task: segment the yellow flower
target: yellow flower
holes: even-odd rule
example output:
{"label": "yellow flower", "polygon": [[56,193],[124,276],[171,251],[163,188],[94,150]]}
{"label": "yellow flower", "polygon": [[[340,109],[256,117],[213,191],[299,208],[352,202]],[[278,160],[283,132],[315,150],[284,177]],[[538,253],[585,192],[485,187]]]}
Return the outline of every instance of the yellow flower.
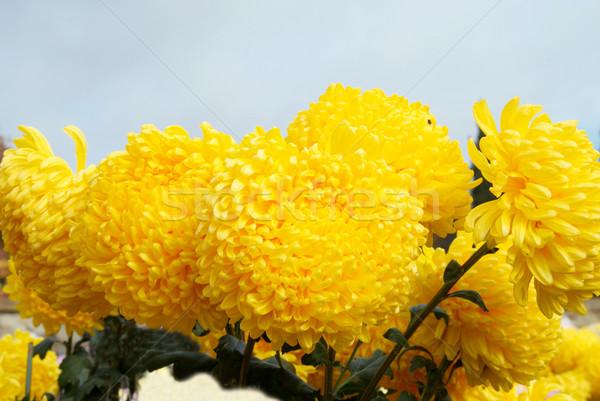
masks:
{"label": "yellow flower", "polygon": [[66,309],[71,316],[79,311],[93,312],[101,316],[106,316],[112,308],[105,300],[102,292],[92,290],[88,284],[88,272],[75,262],[78,254],[69,233],[86,206],[83,199],[90,177],[96,173],[95,166],[85,167],[86,140],[84,136],[76,127],[65,127],[66,133],[72,137],[76,143],[77,163],[77,173],[73,174],[66,161],[53,155],[49,144],[40,132],[30,127],[18,127],[25,133],[23,137],[15,140],[16,149],[10,149],[5,152],[0,171],[0,218],[6,249],[14,261],[17,271],[26,287],[34,291],[54,308],[59,310]]}
{"label": "yellow flower", "polygon": [[[34,339],[29,333],[16,330],[14,338],[8,334],[0,338],[0,401],[14,401],[15,397],[20,400],[24,397],[27,366],[28,343],[32,342],[36,346],[42,339]],[[48,351],[45,358],[42,361],[37,355],[33,358],[31,382],[31,399],[46,399],[42,394],[49,393],[55,394],[58,389],[58,377],[60,373],[56,355],[53,351]]]}
{"label": "yellow flower", "polygon": [[43,325],[47,335],[57,334],[62,326],[65,326],[66,333],[70,336],[73,331],[81,335],[87,333],[93,334],[95,329],[103,329],[102,321],[95,318],[93,314],[79,312],[70,317],[65,310],[55,310],[39,297],[35,292],[25,288],[21,279],[16,273],[13,261],[10,259],[9,264],[10,274],[7,279],[7,283],[2,289],[5,293],[9,294],[11,300],[17,303],[15,307],[23,319],[32,318],[35,326]]}
{"label": "yellow flower", "polygon": [[592,386],[585,372],[581,370],[571,370],[563,373],[550,375],[539,379],[538,381],[554,386],[561,392],[570,396],[577,401],[587,401],[591,399],[592,391]]}
{"label": "yellow flower", "polygon": [[537,381],[532,384],[524,391],[517,396],[516,401],[576,401],[573,397],[561,391],[558,385],[553,383],[548,383],[544,381]]}
{"label": "yellow flower", "polygon": [[[550,377],[564,377],[568,378],[573,377],[580,378],[582,382],[588,382],[591,386],[590,390],[592,399],[596,400],[600,399],[600,337],[594,332],[586,328],[580,329],[573,329],[569,328],[563,330],[563,340],[556,355],[549,364],[552,373]],[[564,385],[569,386],[565,389],[575,389],[576,380],[567,381],[563,379]]]}
{"label": "yellow flower", "polygon": [[526,305],[529,284],[533,278],[537,292],[538,306],[547,317],[563,313],[565,309],[585,315],[586,309],[582,301],[600,293],[600,192],[597,188],[600,177],[600,164],[596,161],[599,156],[583,131],[577,129],[575,120],[553,123],[545,113],[533,119],[542,106],[524,105],[519,107],[519,99],[515,98],[506,105],[502,113],[500,131],[498,131],[485,100],[474,105],[474,116],[486,136],[480,140],[481,153],[476,147],[473,141],[469,141],[469,152],[473,161],[485,178],[493,184],[491,192],[499,198],[476,207],[467,217],[466,228],[474,233],[475,242],[485,239],[499,243],[512,234],[513,244],[508,253],[508,260],[514,266],[510,279],[515,285],[515,296],[520,304]]}
{"label": "yellow flower", "polygon": [[[523,308],[514,301],[508,279],[511,267],[506,261],[506,249],[500,249],[496,254],[484,256],[451,290],[474,290],[480,294],[490,312],[485,312],[476,305],[461,298],[454,297],[443,301],[439,306],[449,314],[449,325],[433,316],[429,316],[411,339],[411,344],[420,345],[429,349],[438,357],[445,355],[451,360],[458,354],[466,367],[466,375],[471,385],[490,384],[496,389],[509,390],[514,382],[525,384],[538,377],[555,353],[560,340],[560,318],[546,319],[532,303]],[[447,254],[441,249],[425,248],[417,263],[417,274],[412,290],[411,305],[427,303],[443,284],[443,272],[448,262],[453,258],[462,264],[474,251],[471,235],[459,231],[458,238],[453,241]],[[384,327],[394,326],[404,331],[409,316],[389,321]],[[375,346],[391,347],[388,340],[380,340]],[[530,296],[535,299],[534,289],[530,287]],[[378,340],[385,331],[380,334],[371,336]]]}
{"label": "yellow flower", "polygon": [[[451,291],[472,289],[481,295],[489,312],[485,312],[471,302],[458,298],[450,298],[439,305],[450,314],[450,325],[444,326],[439,345],[450,359],[460,351],[461,359],[467,368],[467,376],[471,384],[481,384],[481,380],[489,382],[494,388],[501,388],[506,391],[511,387],[513,382],[524,384],[539,376],[541,371],[554,355],[561,336],[560,318],[546,319],[533,304],[535,297],[535,292],[532,285],[528,290],[533,301],[524,307],[515,302],[511,292],[511,286],[508,279],[512,267],[506,261],[507,255],[506,247],[502,247],[496,254],[484,256],[455,286]],[[473,241],[471,235],[460,233],[458,237],[452,244],[447,255],[439,250],[425,252],[418,264],[417,288],[414,289],[414,294],[418,294],[418,303],[422,303],[431,298],[443,281],[443,269],[452,258],[463,264],[473,252]],[[442,322],[429,319],[430,325],[437,325],[436,332],[440,334]],[[423,335],[432,335],[431,331],[421,328]]]}
{"label": "yellow flower", "polygon": [[171,126],[163,132],[150,125],[143,126],[140,134],[129,133],[126,151],[116,152],[101,162],[86,197],[88,208],[73,233],[81,245],[81,263],[91,271],[93,284],[97,290],[104,289],[109,302],[118,308],[122,316],[153,328],[163,327],[168,330],[190,332],[197,319],[203,327],[213,330],[223,329],[227,321],[227,316],[202,295],[206,283],[197,283],[196,246],[202,247],[203,235],[196,232],[197,228],[207,224],[200,212],[204,190],[235,144],[231,138],[214,130],[207,124],[203,124],[204,139],[191,139],[181,127]]}
{"label": "yellow flower", "polygon": [[197,251],[202,280],[211,284],[204,293],[224,310],[232,321],[243,319],[240,327],[256,339],[265,331],[276,350],[285,342],[291,345],[298,343],[309,353],[322,335],[335,347],[348,345],[364,331],[364,325],[377,323],[406,307],[406,297],[402,291],[394,293],[391,289],[405,289],[413,269],[412,264],[425,240],[425,229],[418,222],[421,212],[416,199],[407,193],[409,176],[395,171],[381,162],[349,159],[323,152],[317,147],[300,150],[296,145],[285,142],[277,128],[267,132],[258,127],[254,133],[247,135],[237,150],[230,154],[224,170],[216,176],[211,208],[214,215],[209,225],[199,228],[197,234],[206,237]]}
{"label": "yellow flower", "polygon": [[361,94],[361,88],[344,87],[340,84],[332,84],[316,103],[312,103],[307,111],[301,111],[288,128],[286,141],[296,144],[300,150],[309,148],[316,144],[322,151],[352,159],[383,160],[394,172],[409,172],[412,179],[410,192],[423,202],[424,210],[422,221],[431,232],[443,237],[454,232],[454,220],[464,218],[469,211],[472,200],[468,190],[476,186],[478,182],[470,182],[474,174],[464,161],[457,141],[450,141],[447,128],[436,124],[435,118],[429,111],[429,107],[418,102],[409,104],[408,100],[398,95],[386,96],[381,89],[372,89]]}

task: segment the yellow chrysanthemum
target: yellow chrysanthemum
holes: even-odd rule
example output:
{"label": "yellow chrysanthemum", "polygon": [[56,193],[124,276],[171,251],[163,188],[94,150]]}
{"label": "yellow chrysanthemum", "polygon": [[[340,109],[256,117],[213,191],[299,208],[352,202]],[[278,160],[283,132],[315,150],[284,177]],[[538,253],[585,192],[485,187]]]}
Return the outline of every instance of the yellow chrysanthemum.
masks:
{"label": "yellow chrysanthemum", "polygon": [[469,152],[473,161],[485,178],[493,184],[491,192],[499,198],[476,207],[468,216],[466,226],[468,230],[473,230],[475,241],[492,240],[499,243],[512,234],[513,244],[508,253],[508,260],[514,267],[510,279],[515,285],[514,294],[520,304],[526,305],[529,284],[533,278],[537,292],[538,305],[545,315],[562,314],[565,309],[585,315],[586,309],[582,301],[600,293],[600,191],[598,185],[600,173],[599,153],[594,150],[584,131],[577,129],[575,120],[553,123],[545,113],[535,118],[542,106],[524,105],[519,107],[519,98],[514,98],[503,109],[499,132],[484,99],[474,105],[475,118],[486,136],[480,140],[481,153],[476,147],[473,141],[469,141]]}
{"label": "yellow chrysanthemum", "polygon": [[58,333],[61,327],[65,326],[66,333],[70,336],[73,331],[81,335],[87,332],[93,334],[95,329],[102,329],[102,320],[96,319],[93,314],[80,312],[70,317],[65,310],[55,310],[39,297],[35,292],[25,288],[21,279],[16,273],[13,261],[10,259],[9,264],[10,274],[7,279],[7,284],[1,289],[7,294],[9,294],[11,300],[17,303],[15,307],[19,312],[20,316],[25,319],[32,318],[35,326],[43,325],[47,336]]}
{"label": "yellow chrysanthemum", "polygon": [[423,223],[434,233],[442,237],[454,232],[454,220],[464,218],[469,211],[472,200],[468,190],[474,187],[478,182],[470,182],[474,174],[464,161],[457,141],[450,141],[447,128],[436,124],[435,117],[429,112],[429,108],[419,102],[409,104],[408,100],[398,95],[386,96],[381,89],[372,89],[361,94],[361,88],[344,87],[340,84],[332,84],[316,103],[312,103],[307,111],[301,111],[289,127],[286,141],[296,144],[300,150],[309,148],[316,144],[322,151],[348,158],[355,158],[373,161],[382,160],[396,172],[409,172],[412,179],[410,192],[424,203]]}
{"label": "yellow chrysanthemum", "polygon": [[407,194],[409,176],[394,171],[381,162],[351,159],[323,152],[317,147],[301,150],[295,145],[284,141],[278,129],[267,132],[258,127],[255,133],[247,135],[237,150],[230,154],[224,171],[216,176],[211,208],[213,219],[197,234],[206,238],[197,251],[203,281],[210,283],[204,294],[226,311],[232,322],[242,319],[241,326],[253,339],[266,332],[276,350],[285,342],[291,345],[299,343],[305,352],[310,352],[321,336],[325,336],[329,344],[345,346],[362,334],[364,325],[378,323],[406,306],[406,297],[402,291],[394,293],[391,289],[406,289],[413,262],[425,240],[426,229],[418,223],[421,211],[416,199]]}
{"label": "yellow chrysanthemum", "polygon": [[[0,401],[14,401],[15,399],[22,399],[25,395],[25,388],[27,365],[28,344],[31,342],[36,346],[42,339],[34,339],[29,333],[16,330],[14,338],[8,334],[0,338]],[[55,394],[58,389],[58,377],[60,373],[56,355],[53,351],[48,351],[43,361],[36,355],[33,359],[31,381],[31,399],[46,400],[45,393],[50,393]]]}
{"label": "yellow chrysanthemum", "polygon": [[[580,381],[590,383],[590,393],[593,400],[600,400],[600,337],[594,332],[585,328],[581,329],[573,329],[569,328],[563,330],[563,341],[560,346],[557,354],[552,360],[549,365],[551,372],[550,377],[564,376],[568,378],[572,376],[583,379]],[[574,388],[576,380],[572,380],[564,383],[570,389]]]}
{"label": "yellow chrysanthemum", "polygon": [[[489,312],[485,312],[476,305],[461,298],[451,298],[443,301],[439,306],[449,314],[449,325],[433,316],[429,316],[411,339],[411,344],[424,346],[440,357],[445,354],[450,360],[460,353],[470,385],[488,383],[497,389],[509,390],[514,382],[526,384],[538,377],[553,356],[560,341],[560,318],[546,319],[533,304],[523,308],[515,302],[508,279],[511,267],[506,261],[506,249],[501,249],[496,254],[484,256],[451,290],[475,290],[481,295]],[[467,260],[474,250],[471,235],[459,231],[458,237],[453,242],[447,254],[441,249],[425,248],[417,263],[417,274],[412,290],[411,304],[427,303],[443,284],[443,272],[448,262],[453,259],[461,263]],[[388,321],[387,327],[394,326],[404,331],[408,317]],[[532,287],[530,297],[536,298]],[[380,339],[382,334],[371,336]],[[386,341],[381,346],[389,346]]]}
{"label": "yellow chrysanthemum", "polygon": [[76,143],[77,163],[77,173],[73,174],[67,163],[62,159],[53,155],[50,145],[40,132],[30,127],[18,127],[24,133],[23,137],[15,140],[16,148],[5,151],[0,170],[0,221],[6,249],[10,254],[26,287],[34,291],[54,308],[59,310],[66,309],[71,316],[79,311],[94,312],[100,316],[106,316],[112,308],[105,300],[102,292],[92,290],[88,284],[88,272],[76,263],[77,252],[69,233],[86,206],[83,199],[90,177],[96,173],[95,166],[85,167],[86,142],[84,136],[76,127],[65,127],[66,133],[72,137]]}
{"label": "yellow chrysanthemum", "polygon": [[206,329],[217,330],[225,326],[228,318],[203,296],[204,283],[197,283],[196,248],[203,240],[201,234],[197,233],[197,227],[207,223],[199,212],[206,188],[227,155],[235,146],[235,142],[229,137],[214,130],[207,124],[203,124],[204,139],[191,139],[181,127],[171,126],[162,132],[150,125],[143,126],[140,134],[129,133],[126,151],[113,153],[98,166],[98,173],[91,184],[86,200],[88,208],[73,233],[81,244],[82,254],[80,262],[91,270],[95,289],[105,289],[108,301],[118,308],[122,315],[150,327],[190,332],[197,319]]}

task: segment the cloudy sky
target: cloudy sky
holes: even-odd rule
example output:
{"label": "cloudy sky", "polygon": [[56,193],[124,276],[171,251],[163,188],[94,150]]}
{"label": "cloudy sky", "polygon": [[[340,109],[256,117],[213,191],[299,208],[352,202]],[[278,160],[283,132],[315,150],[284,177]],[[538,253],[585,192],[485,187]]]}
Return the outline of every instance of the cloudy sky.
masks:
{"label": "cloudy sky", "polygon": [[18,125],[35,126],[47,136],[56,153],[74,165],[74,146],[60,128],[75,124],[86,134],[89,146],[88,162],[96,164],[107,154],[125,147],[127,132],[138,132],[141,125],[149,122],[161,128],[174,124],[184,126],[192,136],[202,136],[199,126],[204,120],[239,139],[259,125],[269,128],[276,125],[284,130],[298,112],[307,108],[333,81],[368,89],[375,87],[429,104],[439,123],[449,127],[451,137],[459,141],[465,150],[467,139],[476,133],[471,110],[473,102],[486,97],[496,116],[511,97],[520,96],[523,102],[541,104],[553,120],[576,119],[597,144],[600,125],[600,23],[600,1],[524,1],[512,0],[355,2],[351,1],[250,1],[74,0],[3,2],[0,8],[0,133],[9,139],[19,136]]}

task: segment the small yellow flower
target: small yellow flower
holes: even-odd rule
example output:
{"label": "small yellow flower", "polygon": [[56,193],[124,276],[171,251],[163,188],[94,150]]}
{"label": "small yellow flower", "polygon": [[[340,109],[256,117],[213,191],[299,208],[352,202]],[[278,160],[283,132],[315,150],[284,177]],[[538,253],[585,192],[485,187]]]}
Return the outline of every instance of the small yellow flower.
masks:
{"label": "small yellow flower", "polygon": [[13,261],[9,260],[9,268],[11,273],[7,278],[7,283],[1,290],[9,295],[11,300],[17,303],[15,307],[23,319],[32,318],[34,326],[43,325],[47,336],[58,333],[61,327],[64,325],[67,335],[71,335],[72,331],[81,335],[87,332],[93,334],[95,329],[103,329],[102,320],[98,320],[92,314],[79,312],[70,317],[65,310],[55,310],[39,297],[35,292],[25,288],[21,279],[16,273]]}
{"label": "small yellow flower", "polygon": [[[426,238],[426,230],[418,221],[422,213],[415,198],[408,194],[409,175],[397,172],[381,162],[353,159],[322,152],[318,147],[303,149],[284,141],[278,129],[267,131],[257,127],[255,132],[246,136],[238,148],[230,154],[224,170],[215,177],[211,208],[214,217],[196,233],[205,238],[197,250],[202,282],[209,282],[203,293],[224,310],[232,321],[243,319],[240,326],[254,339],[266,332],[276,350],[285,342],[291,345],[299,343],[305,352],[310,352],[321,336],[336,348],[344,347],[363,334],[365,325],[376,324],[406,307],[406,286],[413,271],[412,264]],[[394,293],[390,289],[404,289]]]}
{"label": "small yellow flower", "polygon": [[427,106],[418,102],[410,104],[406,98],[396,95],[388,96],[380,89],[368,90],[361,94],[361,88],[344,87],[340,84],[332,84],[322,96],[305,111],[301,111],[288,128],[287,142],[295,144],[301,150],[317,145],[322,151],[352,159],[382,160],[395,172],[408,172],[412,177],[410,192],[423,202],[424,213],[421,220],[430,231],[442,237],[455,232],[454,221],[464,218],[469,211],[472,199],[468,191],[479,183],[471,181],[473,173],[463,159],[458,142],[449,140],[447,127],[439,126]]}
{"label": "small yellow flower", "polygon": [[113,153],[99,164],[98,173],[92,181],[86,198],[87,208],[73,231],[81,250],[79,262],[90,270],[94,289],[105,291],[107,300],[117,308],[124,317],[153,328],[163,327],[168,330],[190,332],[197,320],[207,329],[216,330],[224,328],[227,322],[227,316],[202,295],[207,283],[198,283],[197,259],[206,255],[201,249],[198,255],[195,247],[202,248],[203,234],[197,232],[198,227],[208,224],[200,213],[204,196],[203,192],[235,144],[230,137],[216,131],[207,124],[203,124],[204,139],[191,139],[184,129],[174,126],[169,127],[163,132],[150,125],[143,126],[140,134],[129,133],[126,151]]}
{"label": "small yellow flower", "polygon": [[485,100],[474,104],[474,116],[486,136],[480,140],[481,153],[471,139],[468,146],[471,158],[486,179],[493,184],[491,192],[499,198],[477,207],[470,212],[465,227],[473,233],[476,242],[486,240],[499,243],[512,234],[513,243],[508,253],[508,260],[514,266],[510,278],[515,285],[515,296],[520,304],[526,305],[530,284],[533,278],[537,292],[537,302],[543,313],[550,318],[554,314],[562,315],[565,309],[585,315],[586,309],[582,301],[600,293],[600,192],[598,188],[600,173],[599,153],[594,150],[584,131],[577,129],[575,121],[552,123],[546,113],[534,118],[542,106],[524,105],[519,107],[519,98],[513,98],[502,111],[500,132],[497,128]]}
{"label": "small yellow flower", "polygon": [[[14,337],[8,334],[0,338],[0,401],[14,401],[16,398],[20,400],[25,396],[25,387],[27,364],[28,345],[31,341],[36,346],[42,339],[34,339],[29,333],[16,330]],[[45,358],[42,361],[37,355],[33,358],[31,382],[31,399],[46,400],[45,393],[50,393],[55,394],[58,389],[58,377],[60,373],[56,355],[53,351],[48,351]]]}
{"label": "small yellow flower", "polygon": [[0,170],[0,221],[6,249],[14,261],[17,271],[26,287],[34,291],[54,308],[58,310],[67,310],[70,315],[83,311],[96,313],[99,317],[106,316],[112,308],[105,300],[102,291],[93,291],[88,284],[88,271],[76,263],[78,252],[69,233],[86,207],[83,198],[90,179],[96,172],[95,166],[85,167],[86,141],[82,133],[75,127],[69,126],[64,129],[75,141],[77,157],[77,173],[73,174],[67,163],[61,158],[54,156],[49,144],[40,132],[30,127],[18,127],[24,133],[23,137],[15,140],[16,148],[5,151]]}

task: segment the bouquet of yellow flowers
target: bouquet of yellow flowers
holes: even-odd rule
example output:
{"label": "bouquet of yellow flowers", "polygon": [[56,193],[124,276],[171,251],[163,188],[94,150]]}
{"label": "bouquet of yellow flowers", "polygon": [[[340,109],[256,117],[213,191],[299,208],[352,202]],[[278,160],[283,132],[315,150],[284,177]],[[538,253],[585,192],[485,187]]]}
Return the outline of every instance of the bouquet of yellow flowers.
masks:
{"label": "bouquet of yellow flowers", "polygon": [[[570,368],[572,347],[563,348],[560,318],[566,310],[586,314],[584,302],[600,292],[600,156],[575,121],[554,122],[535,105],[521,105],[517,97],[504,106],[498,127],[484,99],[474,105],[474,116],[485,137],[467,145],[471,159],[489,185],[495,199],[473,207],[470,191],[479,185],[457,144],[424,104],[375,89],[366,91],[335,84],[291,121],[284,136],[279,129],[258,127],[239,142],[203,123],[203,139],[191,138],[183,128],[172,126],[162,130],[146,124],[139,134],[129,133],[126,149],[110,154],[96,166],[86,166],[86,139],[76,127],[64,128],[77,144],[77,172],[55,155],[43,135],[32,127],[19,127],[24,133],[4,155],[0,171],[0,224],[12,265],[8,291],[21,309],[55,332],[63,323],[68,331],[91,332],[105,318],[104,339],[84,338],[91,347],[79,347],[72,357],[90,352],[88,369],[95,357],[124,359],[97,352],[112,334],[123,344],[130,344],[138,325],[194,336],[204,352],[152,346],[124,371],[119,363],[107,364],[123,376],[172,364],[175,377],[183,378],[197,372],[209,372],[225,386],[255,386],[278,398],[289,400],[476,400],[565,400],[598,398],[593,368]],[[107,394],[122,386],[120,380],[96,379],[93,367],[83,379],[64,377],[63,394],[88,394],[90,379]],[[449,239],[447,249],[435,247],[441,237]],[[44,313],[31,312],[43,304]]]}

